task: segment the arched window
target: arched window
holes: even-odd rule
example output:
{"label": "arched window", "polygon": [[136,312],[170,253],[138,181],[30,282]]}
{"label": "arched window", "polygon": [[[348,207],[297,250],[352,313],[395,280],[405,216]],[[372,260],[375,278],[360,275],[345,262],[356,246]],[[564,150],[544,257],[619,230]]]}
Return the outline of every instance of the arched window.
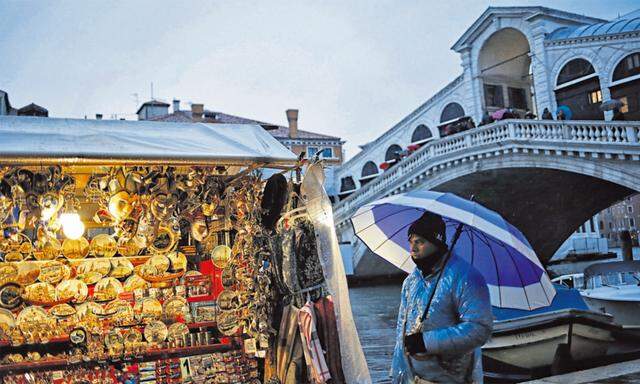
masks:
{"label": "arched window", "polygon": [[398,145],[394,144],[387,149],[385,156],[385,161],[396,159],[396,154],[400,152],[402,152],[402,148]]}
{"label": "arched window", "polygon": [[620,80],[636,75],[640,74],[640,52],[636,52],[627,56],[615,67],[613,75],[613,82]]}
{"label": "arched window", "polygon": [[465,112],[461,105],[455,102],[453,102],[446,105],[441,114],[440,123],[453,120],[464,116]]}
{"label": "arched window", "polygon": [[374,162],[370,161],[369,161],[367,162],[366,162],[362,169],[361,177],[363,178],[368,176],[375,175],[378,173],[378,168]]}
{"label": "arched window", "polygon": [[348,177],[344,177],[341,179],[341,183],[340,192],[351,191],[355,190],[356,188],[355,182],[351,176],[346,176]]}
{"label": "arched window", "polygon": [[431,131],[430,131],[428,127],[422,124],[415,129],[412,135],[411,140],[412,143],[420,141],[425,140],[432,137]]}
{"label": "arched window", "polygon": [[574,59],[565,64],[561,70],[558,77],[557,85],[559,85],[584,77],[589,75],[595,73],[593,66],[587,60],[583,59]]}

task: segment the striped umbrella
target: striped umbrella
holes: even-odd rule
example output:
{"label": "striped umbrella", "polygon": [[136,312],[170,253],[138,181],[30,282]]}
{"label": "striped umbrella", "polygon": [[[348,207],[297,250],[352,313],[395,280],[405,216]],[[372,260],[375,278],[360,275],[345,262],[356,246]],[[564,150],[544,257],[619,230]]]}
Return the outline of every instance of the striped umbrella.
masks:
{"label": "striped umbrella", "polygon": [[407,232],[410,225],[427,211],[441,215],[446,223],[448,243],[453,239],[458,224],[463,224],[461,234],[454,247],[454,253],[474,266],[484,277],[488,285],[492,304],[497,307],[530,310],[550,305],[555,295],[555,290],[546,272],[528,241],[520,231],[495,212],[479,204],[459,197],[453,194],[430,191],[415,191],[396,195],[373,202],[360,208],[351,219],[357,237],[367,245],[370,250],[410,274],[415,266],[410,256]]}

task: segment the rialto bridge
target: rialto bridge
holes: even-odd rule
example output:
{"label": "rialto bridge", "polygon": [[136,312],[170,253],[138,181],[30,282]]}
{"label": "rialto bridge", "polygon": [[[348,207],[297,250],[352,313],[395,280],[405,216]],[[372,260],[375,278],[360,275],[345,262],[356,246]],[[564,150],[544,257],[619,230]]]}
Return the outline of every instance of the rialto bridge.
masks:
{"label": "rialto bridge", "polygon": [[548,260],[565,239],[578,227],[596,213],[617,201],[640,190],[640,122],[524,120],[504,120],[489,125],[431,141],[387,171],[334,205],[334,218],[340,241],[351,243],[356,275],[364,276],[394,273],[395,268],[369,251],[354,235],[349,219],[360,206],[383,197],[416,189],[430,189],[445,192],[452,192],[464,197],[473,196],[476,201],[498,212],[523,231],[542,260]]}

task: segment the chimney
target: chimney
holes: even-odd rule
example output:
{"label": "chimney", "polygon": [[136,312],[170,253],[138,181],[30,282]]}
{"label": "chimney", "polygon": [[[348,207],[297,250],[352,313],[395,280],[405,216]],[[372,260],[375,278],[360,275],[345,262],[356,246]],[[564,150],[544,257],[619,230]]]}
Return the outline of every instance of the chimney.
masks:
{"label": "chimney", "polygon": [[296,109],[289,109],[285,111],[287,112],[286,113],[289,125],[289,137],[292,138],[297,138],[298,134],[298,110]]}
{"label": "chimney", "polygon": [[103,116],[102,114],[96,114],[95,116],[96,120],[102,120]]}
{"label": "chimney", "polygon": [[180,100],[174,99],[172,103],[173,103],[173,112],[175,113],[179,111]]}
{"label": "chimney", "polygon": [[194,119],[201,120],[203,116],[204,110],[204,105],[202,104],[195,104],[195,103],[191,105],[192,118]]}

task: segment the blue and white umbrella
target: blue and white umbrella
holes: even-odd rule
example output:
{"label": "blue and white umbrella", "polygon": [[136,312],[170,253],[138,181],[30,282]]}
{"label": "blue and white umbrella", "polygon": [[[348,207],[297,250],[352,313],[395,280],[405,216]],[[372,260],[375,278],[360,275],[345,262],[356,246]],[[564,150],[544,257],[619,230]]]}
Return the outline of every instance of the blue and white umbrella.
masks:
{"label": "blue and white umbrella", "polygon": [[495,212],[479,204],[459,197],[453,194],[430,191],[415,191],[385,198],[363,206],[354,215],[351,220],[356,234],[372,251],[408,273],[412,272],[415,266],[410,255],[407,232],[410,225],[427,211],[439,214],[445,220],[447,231],[447,242],[452,240],[458,224],[463,223],[462,232],[454,247],[454,253],[471,264],[484,276],[489,288],[492,306],[530,310],[550,305],[555,295],[555,290],[545,270],[528,241],[520,231]]}

